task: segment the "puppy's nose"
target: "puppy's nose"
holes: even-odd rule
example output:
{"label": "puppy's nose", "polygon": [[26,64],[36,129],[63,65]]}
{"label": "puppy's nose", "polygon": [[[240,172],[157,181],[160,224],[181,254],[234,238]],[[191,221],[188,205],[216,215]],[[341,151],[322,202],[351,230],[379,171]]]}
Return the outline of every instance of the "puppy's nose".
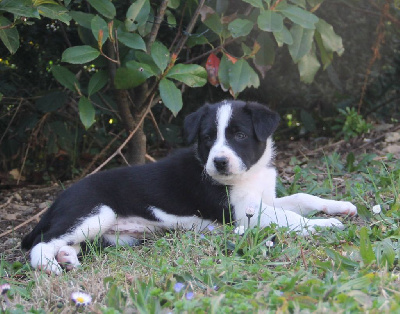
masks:
{"label": "puppy's nose", "polygon": [[215,168],[216,168],[218,172],[226,172],[228,168],[228,158],[224,157],[216,157],[214,158],[214,162]]}

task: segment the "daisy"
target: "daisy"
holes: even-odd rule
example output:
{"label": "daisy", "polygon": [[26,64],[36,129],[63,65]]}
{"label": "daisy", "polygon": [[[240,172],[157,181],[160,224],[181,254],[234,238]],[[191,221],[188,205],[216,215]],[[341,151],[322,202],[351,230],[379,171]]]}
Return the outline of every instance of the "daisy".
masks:
{"label": "daisy", "polygon": [[253,217],[255,213],[255,209],[252,207],[248,207],[246,210],[246,216],[249,218]]}
{"label": "daisy", "polygon": [[91,303],[92,299],[90,295],[82,292],[75,292],[71,294],[71,298],[74,303],[75,303],[77,307],[90,305],[89,304]]}

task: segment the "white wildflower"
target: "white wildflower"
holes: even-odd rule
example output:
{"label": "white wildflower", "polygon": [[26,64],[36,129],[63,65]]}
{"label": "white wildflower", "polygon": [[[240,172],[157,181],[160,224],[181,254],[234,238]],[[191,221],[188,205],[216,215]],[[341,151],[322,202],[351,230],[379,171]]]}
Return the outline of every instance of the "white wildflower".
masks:
{"label": "white wildflower", "polygon": [[245,232],[245,228],[242,224],[241,226],[239,226],[234,229],[234,233],[239,235],[243,235]]}
{"label": "white wildflower", "polygon": [[380,205],[376,205],[372,207],[372,210],[374,214],[379,214],[381,211],[381,207]]}
{"label": "white wildflower", "polygon": [[72,301],[76,304],[77,307],[90,305],[89,304],[91,303],[92,299],[90,295],[82,292],[73,292],[71,296]]}

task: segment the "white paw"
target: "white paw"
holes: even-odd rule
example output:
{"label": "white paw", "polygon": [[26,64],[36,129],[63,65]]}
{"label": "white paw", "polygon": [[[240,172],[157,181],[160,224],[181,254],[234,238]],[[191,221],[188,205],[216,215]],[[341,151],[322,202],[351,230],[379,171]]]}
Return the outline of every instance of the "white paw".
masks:
{"label": "white paw", "polygon": [[58,275],[59,275],[62,273],[62,269],[60,265],[58,263],[54,257],[53,259],[44,261],[35,265],[32,262],[33,267],[37,269],[38,270],[42,271],[49,275],[53,274]]}
{"label": "white paw", "polygon": [[330,215],[346,215],[353,216],[357,215],[357,207],[350,202],[344,201],[330,201],[323,205],[323,212]]}
{"label": "white paw", "polygon": [[79,266],[80,264],[76,251],[73,247],[69,246],[64,246],[62,247],[61,247],[56,256],[57,261],[64,269],[68,271]]}
{"label": "white paw", "polygon": [[62,269],[55,258],[53,246],[46,243],[39,243],[33,247],[30,253],[31,260],[31,264],[33,268],[40,270],[48,274],[54,274],[59,275],[62,271]]}

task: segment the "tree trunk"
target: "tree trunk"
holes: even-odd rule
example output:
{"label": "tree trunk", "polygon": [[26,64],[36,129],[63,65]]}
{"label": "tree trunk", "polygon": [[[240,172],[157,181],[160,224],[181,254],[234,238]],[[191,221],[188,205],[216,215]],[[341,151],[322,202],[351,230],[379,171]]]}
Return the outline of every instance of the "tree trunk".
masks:
{"label": "tree trunk", "polygon": [[[142,118],[143,112],[143,95],[145,95],[147,88],[146,84],[136,93],[138,97],[130,97],[129,91],[116,89],[113,83],[117,67],[116,63],[109,61],[108,64],[109,76],[110,74],[111,87],[114,91],[114,96],[123,125],[128,134],[127,136],[134,130]],[[126,151],[124,155],[129,164],[145,164],[146,144],[146,137],[143,130],[143,122],[142,124],[127,144]],[[107,40],[107,51],[110,58],[115,60],[116,56],[114,48],[111,42]]]}
{"label": "tree trunk", "polygon": [[[135,113],[136,114],[132,114],[131,108],[132,104],[129,98],[129,94],[127,90],[117,90],[116,88],[115,93],[115,98],[122,121],[125,129],[127,130],[128,134],[136,128],[142,117],[143,111],[136,108],[132,108]],[[146,145],[146,137],[143,130],[143,123],[142,123],[126,146],[127,150],[125,156],[129,164],[141,164],[145,163]],[[136,107],[143,107],[136,104],[135,103]]]}

